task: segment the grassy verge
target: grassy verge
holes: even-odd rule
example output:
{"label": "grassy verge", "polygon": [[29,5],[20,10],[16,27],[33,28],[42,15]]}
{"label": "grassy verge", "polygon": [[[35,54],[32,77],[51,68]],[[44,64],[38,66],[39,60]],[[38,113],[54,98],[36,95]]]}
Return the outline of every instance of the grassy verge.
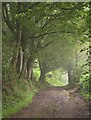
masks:
{"label": "grassy verge", "polygon": [[27,95],[25,99],[20,101],[13,106],[8,107],[7,109],[3,110],[3,116],[4,118],[9,116],[19,111],[23,108],[25,107],[32,102],[32,99],[34,95],[34,92],[29,93],[31,92],[27,93]]}
{"label": "grassy verge", "polygon": [[13,83],[9,85],[4,86],[2,97],[2,117],[5,118],[9,117],[13,114],[19,111],[23,108],[27,106],[32,102],[32,99],[36,92],[38,91],[35,86],[32,85],[31,82],[29,82],[25,80],[15,80],[17,81],[13,81]]}
{"label": "grassy verge", "polygon": [[46,82],[45,84],[43,83],[44,84],[39,83],[39,82],[35,84],[35,85],[30,82],[32,81],[20,80],[14,80],[16,81],[12,81],[11,84],[7,85],[9,84],[6,84],[2,87],[4,87],[3,90],[2,105],[2,117],[5,118],[10,118],[10,116],[11,116],[24,108],[29,105],[32,101],[32,99],[35,94],[36,93],[41,89],[45,87],[47,84]]}
{"label": "grassy verge", "polygon": [[88,101],[90,99],[91,95],[90,93],[84,93],[82,92],[80,93],[83,98]]}

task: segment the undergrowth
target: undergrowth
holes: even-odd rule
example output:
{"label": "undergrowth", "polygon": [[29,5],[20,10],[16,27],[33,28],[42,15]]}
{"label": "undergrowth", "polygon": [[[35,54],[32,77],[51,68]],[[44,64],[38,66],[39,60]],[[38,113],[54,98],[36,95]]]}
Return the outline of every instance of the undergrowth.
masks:
{"label": "undergrowth", "polygon": [[3,89],[2,102],[2,117],[4,118],[10,116],[15,113],[22,109],[22,108],[26,106],[32,102],[32,99],[34,95],[38,90],[39,89],[37,89],[32,85],[31,81],[23,80],[13,80],[10,84],[7,85],[3,85]]}

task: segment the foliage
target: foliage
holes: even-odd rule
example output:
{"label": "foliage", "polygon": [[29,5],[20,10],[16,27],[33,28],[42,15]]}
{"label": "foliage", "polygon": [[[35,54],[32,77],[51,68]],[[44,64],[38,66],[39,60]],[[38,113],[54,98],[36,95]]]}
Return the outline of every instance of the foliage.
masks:
{"label": "foliage", "polygon": [[46,75],[46,80],[50,85],[57,86],[64,86],[68,84],[68,80],[67,73],[65,73],[62,69],[58,69],[51,72],[48,72]]}
{"label": "foliage", "polygon": [[[3,56],[2,70],[3,78],[2,76],[3,86],[3,109],[8,109],[8,107],[16,104],[20,101],[25,98],[28,92],[36,87],[42,88],[48,84],[47,81],[52,85],[65,85],[59,80],[63,80],[62,76],[64,73],[58,69],[61,68],[68,76],[68,82],[70,85],[73,81],[76,85],[80,79],[80,84],[82,84],[82,88],[83,94],[87,94],[89,85],[88,84],[89,79],[88,76],[89,72],[88,71],[88,66],[91,67],[90,60],[91,57],[89,53],[91,52],[91,46],[87,44],[91,38],[91,7],[90,3],[86,3],[84,2],[80,3],[74,2],[63,2],[59,3],[55,2],[29,2],[31,3],[23,2],[4,2],[2,5],[2,46],[3,50],[2,58]],[[47,73],[52,72],[52,75],[49,79]],[[82,65],[87,67],[83,68],[82,69]]]}
{"label": "foliage", "polygon": [[33,69],[34,77],[35,75],[37,82],[39,80],[40,74],[40,69],[38,68],[34,68],[36,69]]}

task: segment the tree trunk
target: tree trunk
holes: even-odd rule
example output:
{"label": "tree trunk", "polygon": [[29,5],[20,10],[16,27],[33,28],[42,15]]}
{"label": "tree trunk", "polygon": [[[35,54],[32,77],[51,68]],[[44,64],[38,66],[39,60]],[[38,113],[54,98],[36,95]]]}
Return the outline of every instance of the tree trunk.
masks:
{"label": "tree trunk", "polygon": [[22,50],[21,55],[20,68],[20,73],[19,78],[23,78],[21,77],[26,78],[26,67],[27,69],[26,64],[26,57],[24,51],[23,52]]}
{"label": "tree trunk", "polygon": [[40,76],[39,81],[44,82],[45,82],[45,75],[46,73],[45,66],[46,68],[45,63],[40,63],[39,61],[40,72]]}
{"label": "tree trunk", "polygon": [[45,80],[45,73],[41,68],[41,72],[40,76],[39,81],[44,82]]}
{"label": "tree trunk", "polygon": [[[14,50],[12,62],[13,70],[14,74],[15,73],[17,69],[17,65],[19,52],[20,47],[21,35],[21,27],[20,22],[17,18],[16,23],[16,30],[15,35],[15,39],[14,43],[15,41],[14,46]],[[17,14],[21,8],[21,3],[18,3]]]}
{"label": "tree trunk", "polygon": [[68,84],[71,85],[72,83],[72,70],[70,64],[68,67]]}
{"label": "tree trunk", "polygon": [[19,68],[20,72],[21,72],[23,65],[23,54],[24,54],[21,48],[20,50],[20,64]]}
{"label": "tree trunk", "polygon": [[74,77],[74,79],[76,83],[78,83],[80,78],[79,79],[80,75],[80,72],[78,66],[78,53],[76,49],[75,52],[75,69],[74,74],[75,72]]}
{"label": "tree trunk", "polygon": [[71,72],[72,71],[68,70],[68,84],[71,84]]}
{"label": "tree trunk", "polygon": [[18,63],[19,51],[20,46],[21,34],[21,30],[20,25],[21,24],[17,23],[16,34],[15,39],[15,43],[13,56],[12,63],[14,69],[16,69],[17,61]]}
{"label": "tree trunk", "polygon": [[33,57],[29,57],[27,61],[27,79],[30,79],[32,75],[33,66],[34,58]]}

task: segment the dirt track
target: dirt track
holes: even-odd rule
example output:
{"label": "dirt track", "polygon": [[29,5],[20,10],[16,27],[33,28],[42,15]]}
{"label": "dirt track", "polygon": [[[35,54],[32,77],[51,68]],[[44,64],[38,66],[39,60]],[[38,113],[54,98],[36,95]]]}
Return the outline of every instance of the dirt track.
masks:
{"label": "dirt track", "polygon": [[[69,91],[65,91],[64,89],[57,87],[59,88],[55,87],[49,87],[51,88],[46,88],[38,92],[33,99],[33,100],[32,104],[25,108],[19,112],[12,116],[12,118],[85,118],[89,117],[89,113],[87,104],[86,103],[81,97],[76,94],[73,93],[69,94]],[[71,90],[70,92],[72,92]]]}

